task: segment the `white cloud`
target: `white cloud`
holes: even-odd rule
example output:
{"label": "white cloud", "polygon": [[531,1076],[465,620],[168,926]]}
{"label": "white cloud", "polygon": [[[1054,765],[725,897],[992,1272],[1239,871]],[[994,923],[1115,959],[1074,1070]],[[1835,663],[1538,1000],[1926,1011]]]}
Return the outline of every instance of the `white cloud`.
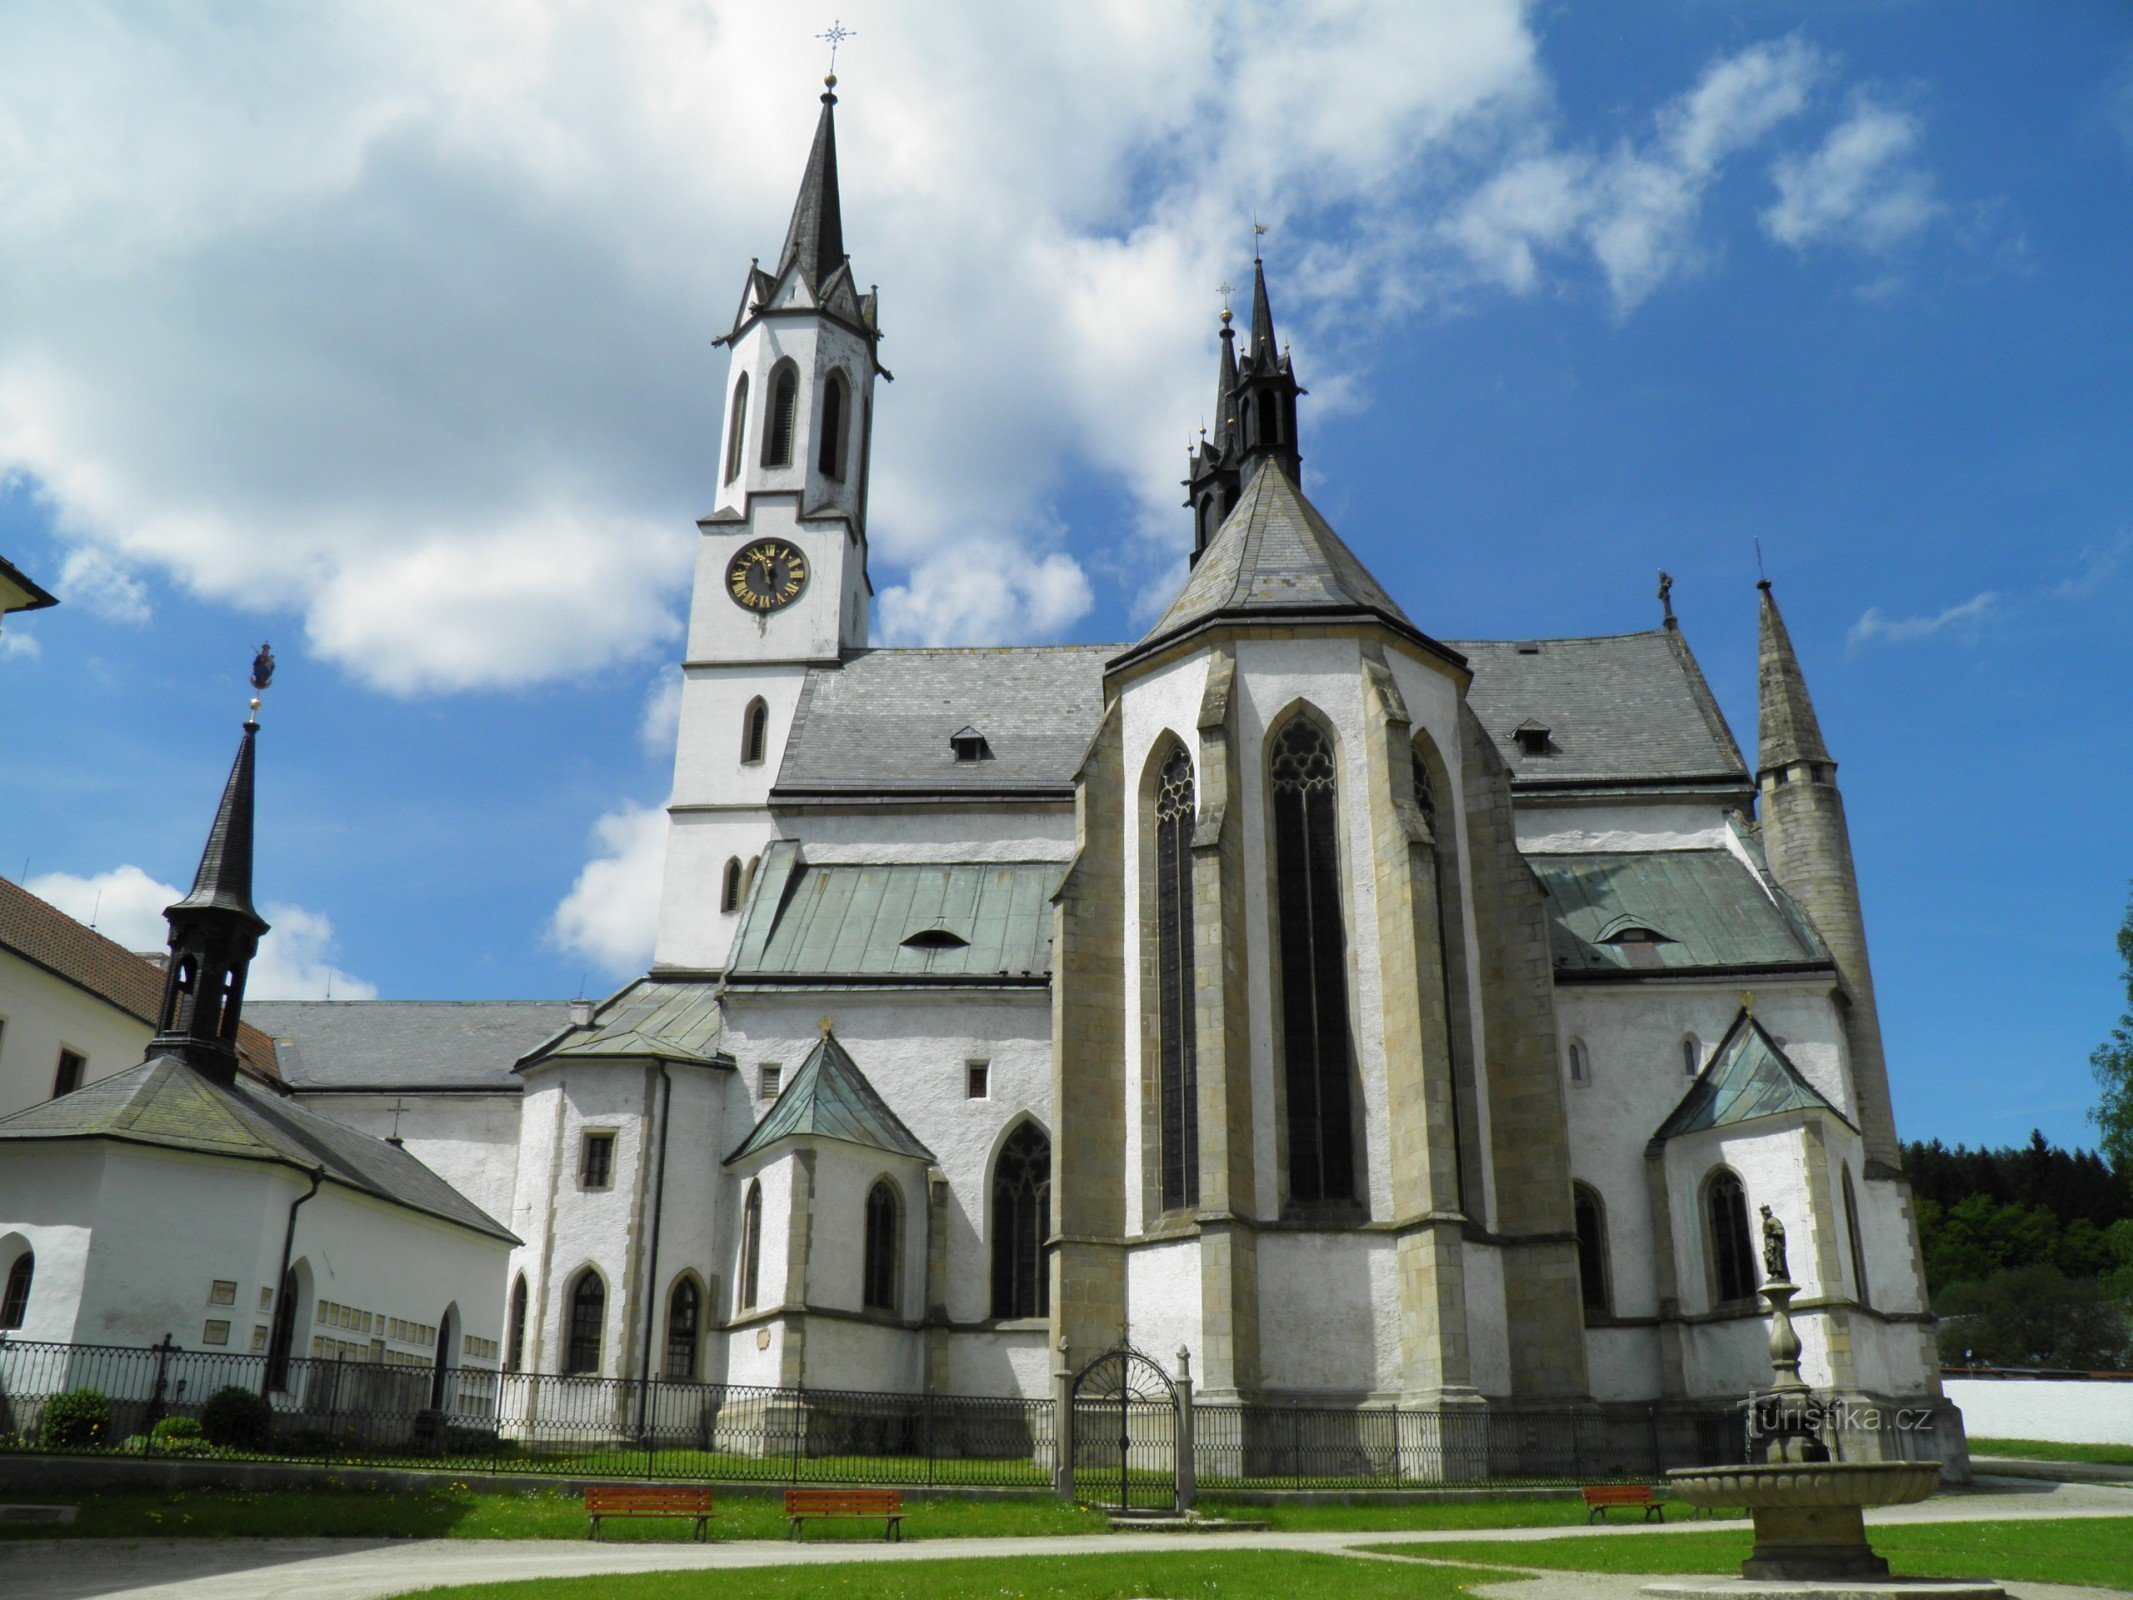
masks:
{"label": "white cloud", "polygon": [[1799,251],[1815,245],[1841,245],[1878,255],[1885,254],[1932,223],[1944,209],[1934,195],[1932,177],[1914,163],[1923,130],[1915,115],[1883,107],[1861,96],[1849,114],[1810,156],[1785,155],[1772,167],[1779,198],[1763,215],[1763,226],[1772,238]]}
{"label": "white cloud", "polygon": [[61,598],[109,621],[139,626],[150,620],[152,613],[145,586],[109,553],[97,547],[80,547],[70,552],[63,562],[57,585]]}
{"label": "white cloud", "polygon": [[1848,643],[1854,647],[1876,640],[1899,643],[1930,637],[1950,629],[1966,633],[1998,613],[2002,606],[2002,596],[1996,592],[1987,591],[1934,615],[1894,618],[1884,615],[1879,608],[1869,607],[1854,624],[1848,635]]}
{"label": "white cloud", "polygon": [[922,644],[990,644],[1055,634],[1086,612],[1093,598],[1080,565],[1060,552],[1034,558],[1007,543],[965,545],[937,550],[913,571],[909,584],[885,590],[879,598],[884,631],[892,638]]}
{"label": "white cloud", "polygon": [[41,646],[35,636],[16,630],[0,629],[0,660],[17,658],[36,659],[41,655]]}
{"label": "white cloud", "polygon": [[607,972],[619,974],[641,971],[651,958],[655,935],[667,829],[665,807],[627,805],[597,821],[594,831],[596,852],[554,914],[552,933],[560,946],[586,956]]}
{"label": "white cloud", "polygon": [[684,680],[680,670],[671,668],[660,673],[652,682],[641,716],[639,731],[640,742],[649,753],[672,755],[677,742],[681,712]]}
{"label": "white cloud", "polygon": [[[130,863],[90,877],[54,872],[30,878],[24,888],[129,949],[145,952],[167,948],[169,929],[162,912],[184,893]],[[376,987],[333,966],[329,960],[335,941],[329,918],[289,904],[269,903],[262,912],[272,927],[263,938],[248,975],[247,997],[262,1000],[376,998]]]}

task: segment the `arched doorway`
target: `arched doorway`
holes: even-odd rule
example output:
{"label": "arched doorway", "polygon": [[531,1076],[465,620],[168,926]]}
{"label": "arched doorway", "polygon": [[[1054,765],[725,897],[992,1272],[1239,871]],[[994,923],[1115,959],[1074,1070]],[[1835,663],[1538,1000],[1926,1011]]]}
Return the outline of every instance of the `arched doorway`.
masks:
{"label": "arched doorway", "polygon": [[1123,1340],[1081,1368],[1071,1380],[1073,1489],[1076,1499],[1119,1509],[1175,1511],[1178,1507],[1179,1395],[1165,1369]]}

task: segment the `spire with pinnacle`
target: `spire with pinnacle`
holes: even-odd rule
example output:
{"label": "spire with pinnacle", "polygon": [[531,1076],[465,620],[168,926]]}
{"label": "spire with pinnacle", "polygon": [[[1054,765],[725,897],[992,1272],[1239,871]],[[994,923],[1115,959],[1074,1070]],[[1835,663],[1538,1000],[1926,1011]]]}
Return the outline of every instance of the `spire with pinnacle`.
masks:
{"label": "spire with pinnacle", "polygon": [[[1216,531],[1235,506],[1241,491],[1241,477],[1235,461],[1235,414],[1238,371],[1232,313],[1225,304],[1220,317],[1221,355],[1215,404],[1215,424],[1211,437],[1204,429],[1198,447],[1188,454],[1188,505],[1194,512],[1194,541],[1190,562],[1196,563]],[[1227,296],[1230,285],[1223,284],[1223,293]]]}
{"label": "spire with pinnacle", "polygon": [[1761,593],[1759,640],[1759,774],[1787,768],[1802,762],[1828,766],[1831,761],[1799,663],[1768,579],[1757,584]]}
{"label": "spire with pinnacle", "polygon": [[1297,399],[1305,392],[1296,382],[1288,353],[1277,345],[1263,261],[1255,256],[1252,318],[1246,348],[1235,378],[1234,429],[1230,454],[1242,477],[1249,477],[1253,463],[1264,458],[1277,461],[1294,481],[1301,482],[1301,461],[1297,435]]}
{"label": "spire with pinnacle", "polygon": [[817,128],[778,265],[777,276],[796,263],[811,290],[817,291],[845,260],[842,232],[834,120],[836,74],[827,74]]}
{"label": "spire with pinnacle", "polygon": [[[237,1033],[248,966],[267,927],[252,902],[255,751],[259,702],[256,694],[189,893],[165,911],[170,933],[158,1030],[149,1047],[149,1056],[171,1055],[208,1074],[226,1080],[234,1076],[238,1062]],[[271,654],[264,646],[254,664],[252,681],[255,691],[264,691],[274,668]]]}

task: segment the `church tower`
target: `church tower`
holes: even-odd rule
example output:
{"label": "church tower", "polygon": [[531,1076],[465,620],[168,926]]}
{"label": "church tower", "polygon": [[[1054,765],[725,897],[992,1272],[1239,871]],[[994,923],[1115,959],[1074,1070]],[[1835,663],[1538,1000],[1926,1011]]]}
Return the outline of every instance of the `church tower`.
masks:
{"label": "church tower", "polygon": [[1857,1111],[1871,1179],[1896,1176],[1900,1161],[1859,894],[1841,791],[1791,640],[1767,579],[1760,583],[1758,779],[1763,842],[1774,877],[1810,917],[1838,966],[1843,993],[1846,1035]]}
{"label": "church tower", "polygon": [[871,424],[880,335],[875,291],[859,292],[844,246],[831,74],[784,243],[773,270],[751,263],[731,330],[718,341],[732,351],[717,461],[715,509],[703,519],[692,602],[656,965],[670,970],[719,971],[761,853],[773,833],[767,802],[807,670],[866,648],[871,598],[866,537]]}

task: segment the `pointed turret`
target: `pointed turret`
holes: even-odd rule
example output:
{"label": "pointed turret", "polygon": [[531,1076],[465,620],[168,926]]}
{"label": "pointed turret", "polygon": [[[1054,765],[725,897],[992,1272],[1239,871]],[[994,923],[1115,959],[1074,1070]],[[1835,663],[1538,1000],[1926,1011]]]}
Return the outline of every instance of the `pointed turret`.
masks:
{"label": "pointed turret", "polygon": [[1215,404],[1215,426],[1211,436],[1204,431],[1199,446],[1188,460],[1188,504],[1194,512],[1194,543],[1190,561],[1196,564],[1217,530],[1235,506],[1241,492],[1241,477],[1235,462],[1235,415],[1238,370],[1234,345],[1235,336],[1232,313],[1225,307],[1221,314],[1221,355]]}
{"label": "pointed turret", "polygon": [[234,1076],[238,1064],[237,1033],[249,964],[268,925],[252,902],[255,744],[258,727],[256,716],[248,719],[189,893],[165,911],[171,932],[158,1030],[149,1047],[149,1056],[171,1055],[224,1082]]}
{"label": "pointed turret", "polygon": [[1772,874],[1812,921],[1837,965],[1856,1114],[1866,1147],[1868,1177],[1895,1177],[1900,1161],[1860,899],[1843,802],[1830,756],[1797,657],[1768,581],[1760,582],[1759,682],[1760,686],[1758,774],[1762,838]]}
{"label": "pointed turret", "polygon": [[1301,460],[1297,434],[1297,399],[1305,392],[1295,380],[1289,355],[1277,346],[1263,261],[1255,259],[1252,321],[1245,353],[1239,364],[1234,387],[1236,397],[1230,459],[1244,479],[1249,477],[1252,463],[1263,458],[1280,461],[1291,480],[1301,484]]}
{"label": "pointed turret", "polygon": [[835,74],[826,78],[817,128],[778,265],[777,276],[796,263],[812,291],[817,291],[845,260],[842,231],[834,123]]}
{"label": "pointed turret", "polygon": [[1256,364],[1263,360],[1270,361],[1279,356],[1279,349],[1275,342],[1275,330],[1262,258],[1255,257],[1253,306],[1247,360]]}

